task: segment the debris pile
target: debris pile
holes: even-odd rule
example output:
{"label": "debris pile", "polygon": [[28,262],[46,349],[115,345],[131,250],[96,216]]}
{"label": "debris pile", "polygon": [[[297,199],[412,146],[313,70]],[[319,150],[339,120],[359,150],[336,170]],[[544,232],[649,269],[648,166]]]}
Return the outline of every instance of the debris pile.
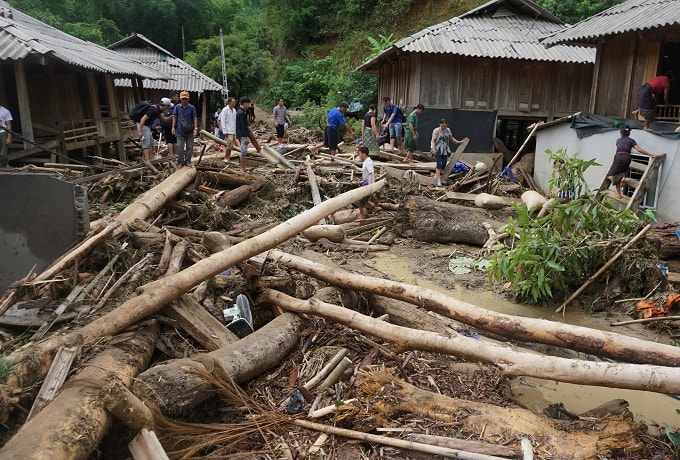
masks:
{"label": "debris pile", "polygon": [[[463,458],[587,458],[608,457],[645,458],[673,451],[631,415],[626,403],[618,400],[565,420],[534,413],[515,404],[508,383],[511,376],[531,376],[584,384],[680,393],[680,348],[585,328],[492,312],[431,289],[389,279],[364,264],[381,251],[416,255],[426,242],[456,242],[487,249],[525,189],[500,177],[500,167],[474,167],[444,175],[446,188],[433,186],[431,160],[407,165],[387,151],[376,164],[380,181],[360,188],[361,170],[353,154],[311,153],[312,134],[301,128],[289,130],[291,144],[267,146],[287,161],[249,151],[246,173],[238,169],[236,150],[228,153],[212,140],[198,142],[193,168],[175,168],[162,148],[152,167],[122,165],[102,173],[67,169],[65,175],[88,188],[92,231],[83,241],[40,273],[16,282],[0,300],[5,370],[0,395],[0,420],[9,427],[0,456],[8,458],[90,458],[95,450],[118,457],[151,458],[145,451],[172,458],[420,458],[426,455]],[[482,334],[522,343],[539,343],[552,352],[541,354],[508,348],[480,338]],[[380,209],[366,219],[358,215],[357,203],[371,194]],[[478,252],[462,250],[478,261]]]}

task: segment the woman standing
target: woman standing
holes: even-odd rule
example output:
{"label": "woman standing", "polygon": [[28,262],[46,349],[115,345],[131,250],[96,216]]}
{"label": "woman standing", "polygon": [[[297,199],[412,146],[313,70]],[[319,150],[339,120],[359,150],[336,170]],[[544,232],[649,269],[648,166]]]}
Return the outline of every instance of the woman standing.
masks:
{"label": "woman standing", "polygon": [[[620,137],[616,142],[616,153],[612,164],[607,174],[607,178],[609,182],[614,184],[616,188],[616,199],[622,198],[621,189],[622,182],[628,173],[631,160],[631,152],[633,148],[637,151],[655,159],[658,155],[651,154],[637,144],[635,140],[629,137],[631,129],[626,126],[620,130]],[[607,188],[611,185],[607,184]]]}
{"label": "woman standing", "polygon": [[455,139],[449,127],[448,127],[446,119],[441,119],[438,127],[433,130],[431,141],[431,152],[436,155],[436,166],[435,179],[437,187],[441,187],[441,173],[445,168],[448,162],[449,156],[451,151],[449,145],[452,142],[456,144],[460,144],[463,142]]}
{"label": "woman standing", "polygon": [[418,118],[424,111],[424,104],[418,104],[413,111],[408,115],[406,123],[405,140],[405,145],[408,153],[403,161],[411,165],[413,164],[413,155],[417,148],[417,143],[419,136],[417,131],[418,125]]}
{"label": "woman standing", "polygon": [[363,145],[368,148],[370,153],[378,153],[378,146],[377,139],[380,135],[378,128],[377,117],[377,109],[375,104],[371,104],[368,111],[363,117],[361,131],[363,139]]}

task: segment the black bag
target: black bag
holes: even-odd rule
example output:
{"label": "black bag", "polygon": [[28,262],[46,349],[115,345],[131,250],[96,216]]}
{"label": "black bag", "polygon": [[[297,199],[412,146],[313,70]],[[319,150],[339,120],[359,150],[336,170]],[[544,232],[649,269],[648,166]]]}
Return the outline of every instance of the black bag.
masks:
{"label": "black bag", "polygon": [[397,108],[398,113],[402,120],[402,123],[405,123],[406,121],[406,117],[404,113],[402,108],[400,106],[396,106]]}
{"label": "black bag", "polygon": [[129,114],[129,118],[134,122],[139,123],[141,119],[147,111],[150,106],[152,105],[151,101],[140,101],[133,107]]}
{"label": "black bag", "polygon": [[180,125],[183,135],[187,135],[192,134],[195,128],[193,124],[193,121],[189,120],[185,117],[180,116]]}

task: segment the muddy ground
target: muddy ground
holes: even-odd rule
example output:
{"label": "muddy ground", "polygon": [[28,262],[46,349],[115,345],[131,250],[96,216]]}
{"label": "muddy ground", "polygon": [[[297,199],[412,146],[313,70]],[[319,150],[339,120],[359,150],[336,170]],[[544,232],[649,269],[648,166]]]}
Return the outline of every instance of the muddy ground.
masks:
{"label": "muddy ground", "polygon": [[[521,439],[511,431],[489,435],[483,427],[472,428],[463,423],[464,414],[458,413],[446,419],[413,412],[380,412],[361,395],[361,380],[368,374],[386,369],[393,376],[425,390],[463,400],[488,403],[503,408],[522,408],[510,388],[511,382],[494,367],[434,353],[415,351],[395,354],[388,343],[319,318],[305,317],[305,328],[300,344],[280,365],[242,386],[247,399],[237,404],[217,397],[185,417],[184,421],[203,424],[234,423],[284,412],[293,391],[312,378],[340,348],[345,348],[352,363],[334,390],[337,394],[320,399],[318,408],[355,397],[360,400],[354,407],[317,420],[325,424],[405,439],[417,432],[469,440],[484,440],[516,450]],[[465,256],[479,259],[479,248],[461,245],[439,245],[402,237],[392,229],[396,211],[383,210],[370,217],[374,222],[383,219],[389,230],[376,241],[390,246],[389,252],[355,252],[298,238],[286,242],[281,248],[294,253],[309,255],[311,250],[345,270],[460,293],[464,301],[482,300],[489,303],[480,307],[493,309],[494,298],[504,303],[503,312],[508,313],[509,294],[478,270],[455,276],[448,267],[451,259]],[[270,166],[252,169],[265,183],[263,188],[237,209],[217,209],[208,195],[198,190],[200,178],[154,221],[157,226],[170,225],[201,230],[232,231],[249,223],[284,220],[312,206],[308,184],[288,174],[274,174]],[[213,444],[186,458],[301,459],[415,459],[440,457],[331,435],[322,440],[317,432],[284,423],[258,433],[245,432],[239,442],[228,444],[215,432]],[[114,213],[173,171],[167,164],[159,176],[145,176],[127,186],[112,198],[102,198],[114,184],[104,181],[90,183],[91,221]],[[240,292],[255,300],[258,290],[239,278],[241,267],[234,267],[228,276],[210,281],[204,306],[217,318]],[[634,459],[675,458],[675,453],[665,436],[648,433],[644,424],[636,423],[635,445],[609,452],[607,458]],[[162,245],[140,247],[130,240],[132,249],[125,252],[118,272],[123,272],[146,254],[153,253],[153,261],[133,283],[126,284],[95,316],[106,314],[134,293],[134,289],[151,280],[162,251]],[[588,319],[582,322],[605,326],[612,321],[632,318],[630,303],[608,304],[593,309],[589,295],[597,292],[601,285],[569,306],[569,315]],[[158,342],[152,365],[170,359],[186,357],[203,350],[189,335],[164,321],[162,339]],[[271,263],[264,274],[289,279],[281,289],[299,298],[308,298],[326,284]],[[116,422],[91,458],[130,458],[126,446],[133,433]],[[377,197],[378,202],[398,207],[410,193],[436,197],[442,192],[405,182],[392,182]],[[332,196],[356,186],[343,172],[317,169],[322,196]],[[653,326],[631,325],[616,331],[653,340],[670,340],[677,330],[664,322]],[[80,273],[92,275],[104,266],[117,246],[112,241],[81,262]],[[566,421],[553,419],[566,432],[596,432],[603,427],[594,425],[590,418],[577,418]],[[172,442],[177,432],[158,433],[173,458],[181,458],[176,449],[195,444],[195,440],[178,445]],[[274,315],[268,306],[252,305],[255,328],[267,323]],[[477,336],[476,329],[434,315],[431,320],[459,332]],[[543,450],[541,438],[526,434],[535,446],[535,459],[571,458]],[[49,334],[62,334],[95,319],[85,315],[52,330]],[[17,410],[3,432],[5,440],[20,426],[25,415]],[[370,296],[360,295],[355,309],[368,314],[374,313]],[[8,330],[10,346],[19,347],[29,331]],[[74,373],[106,340],[85,349],[75,366]],[[19,405],[29,409],[36,392],[35,386],[22,394]],[[527,307],[539,312],[533,316],[550,318],[556,305]],[[209,167],[235,169],[235,165],[210,161]],[[56,299],[68,292],[68,285],[51,293]],[[540,349],[549,354],[561,355],[563,351]],[[230,425],[230,430],[238,430],[240,425]],[[371,232],[356,237],[371,237]]]}

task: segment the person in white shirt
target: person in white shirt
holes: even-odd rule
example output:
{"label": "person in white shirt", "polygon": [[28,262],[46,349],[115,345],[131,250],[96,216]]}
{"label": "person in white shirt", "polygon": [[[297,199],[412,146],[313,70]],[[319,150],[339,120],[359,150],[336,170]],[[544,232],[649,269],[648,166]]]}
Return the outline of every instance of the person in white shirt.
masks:
{"label": "person in white shirt", "polygon": [[8,167],[8,148],[12,141],[12,124],[13,118],[9,110],[0,104],[0,168],[4,168]]}
{"label": "person in white shirt", "polygon": [[[362,162],[362,186],[366,186],[374,183],[376,179],[373,160],[369,157],[369,148],[362,146],[358,148],[359,154],[359,158]],[[369,210],[373,213],[382,210],[371,201],[373,195],[370,195],[359,200],[359,205],[360,217],[356,220],[368,218]]]}
{"label": "person in white shirt", "polygon": [[235,136],[236,132],[236,99],[230,96],[227,100],[227,104],[220,113],[219,120],[219,126],[224,136],[224,140],[228,143],[227,151],[225,153],[225,160],[229,162],[232,147],[238,146],[238,141]]}

